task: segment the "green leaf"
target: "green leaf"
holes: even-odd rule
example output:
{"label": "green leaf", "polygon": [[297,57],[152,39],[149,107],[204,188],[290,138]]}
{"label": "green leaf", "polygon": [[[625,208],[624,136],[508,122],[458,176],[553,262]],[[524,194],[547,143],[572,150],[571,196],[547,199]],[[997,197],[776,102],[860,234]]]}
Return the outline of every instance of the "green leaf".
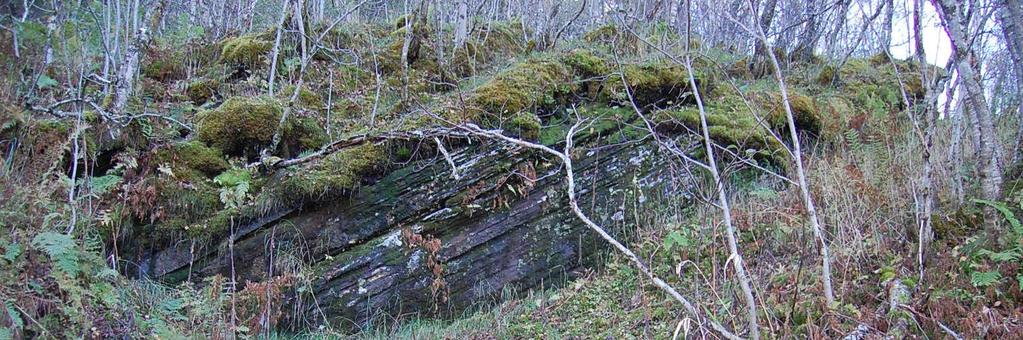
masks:
{"label": "green leaf", "polygon": [[11,330],[5,327],[0,327],[0,340],[8,340],[13,339],[13,334]]}
{"label": "green leaf", "polygon": [[45,89],[55,87],[59,84],[57,81],[45,74],[41,74],[37,80],[36,85],[38,89]]}
{"label": "green leaf", "polygon": [[972,273],[971,278],[971,284],[977,287],[985,287],[990,286],[999,282],[1002,277],[1000,272],[996,271],[989,271],[985,272],[976,272]]}
{"label": "green leaf", "polygon": [[69,235],[51,232],[45,232],[37,235],[32,241],[32,245],[36,248],[46,253],[56,264],[56,269],[71,276],[77,275],[80,270],[78,263],[78,253],[73,240]]}
{"label": "green leaf", "polygon": [[3,259],[12,264],[22,252],[22,248],[20,244],[16,243],[12,243],[4,245],[5,251],[3,255]]}
{"label": "green leaf", "polygon": [[677,231],[671,231],[667,236],[664,241],[664,245],[667,251],[671,251],[671,249],[676,247],[687,248],[691,247],[693,245],[693,241],[688,237],[684,234]]}

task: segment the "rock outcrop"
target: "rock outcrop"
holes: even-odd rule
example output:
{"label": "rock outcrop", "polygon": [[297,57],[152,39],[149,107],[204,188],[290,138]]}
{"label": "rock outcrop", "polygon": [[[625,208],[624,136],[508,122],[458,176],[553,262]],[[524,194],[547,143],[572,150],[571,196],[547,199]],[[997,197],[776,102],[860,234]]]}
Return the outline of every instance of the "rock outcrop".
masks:
{"label": "rock outcrop", "polygon": [[[258,219],[236,226],[232,236],[204,246],[186,241],[151,253],[141,260],[147,274],[167,281],[196,280],[213,275],[236,276],[240,282],[265,280],[270,275],[283,275],[301,266],[315,274],[303,302],[290,302],[305,309],[311,320],[326,318],[355,326],[382,312],[389,314],[421,313],[443,315],[459,311],[474,303],[499,297],[506,288],[517,290],[556,283],[568,278],[604,247],[598,237],[579,222],[568,207],[561,164],[528,150],[494,142],[475,142],[452,153],[457,179],[447,161],[441,157],[413,161],[374,180],[340,199],[279,208]],[[656,157],[656,148],[644,143],[626,143],[576,149],[576,169],[580,200],[593,219],[618,232],[631,223],[633,214],[673,192],[664,157]]]}

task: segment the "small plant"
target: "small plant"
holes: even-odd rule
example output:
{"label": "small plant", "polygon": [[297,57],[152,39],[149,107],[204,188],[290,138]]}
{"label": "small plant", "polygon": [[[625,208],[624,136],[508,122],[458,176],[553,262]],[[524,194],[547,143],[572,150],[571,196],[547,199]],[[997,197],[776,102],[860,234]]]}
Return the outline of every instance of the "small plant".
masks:
{"label": "small plant", "polygon": [[[1023,263],[1023,225],[1007,203],[987,200],[974,199],[973,202],[989,206],[1000,212],[1010,227],[1006,235],[1008,239],[1007,245],[998,249],[976,248],[970,257],[970,261],[967,265],[967,269],[970,270],[970,281],[973,286],[980,288],[998,286],[1005,283],[1005,277],[996,268],[1001,265],[1014,264],[1018,269]],[[1023,290],[1023,273],[1017,270],[1015,278]],[[1018,209],[1023,209],[1022,203]]]}
{"label": "small plant", "polygon": [[221,186],[219,190],[219,196],[221,201],[227,209],[233,209],[240,208],[245,202],[250,187],[251,173],[242,169],[230,169],[214,178],[214,182]]}

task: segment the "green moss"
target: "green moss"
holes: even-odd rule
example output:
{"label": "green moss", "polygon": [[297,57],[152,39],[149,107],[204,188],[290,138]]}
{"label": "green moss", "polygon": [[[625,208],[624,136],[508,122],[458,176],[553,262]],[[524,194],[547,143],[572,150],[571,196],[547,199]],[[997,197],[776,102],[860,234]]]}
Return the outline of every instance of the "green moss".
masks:
{"label": "green moss", "polygon": [[354,188],[360,184],[363,177],[372,174],[374,169],[382,165],[387,158],[382,146],[367,144],[330,154],[318,162],[304,168],[290,169],[275,190],[282,200],[320,199],[333,196]]}
{"label": "green moss", "polygon": [[[684,67],[672,64],[659,63],[628,64],[623,67],[624,76],[635,103],[641,107],[653,106],[658,107],[664,107],[691,101],[687,94],[690,89],[688,73]],[[605,85],[604,90],[606,96],[615,102],[625,105],[629,105],[629,98],[620,79],[609,79]],[[698,81],[704,92],[710,92],[710,87],[704,82]]]}
{"label": "green moss", "polygon": [[519,21],[503,21],[501,22],[494,22],[474,30],[462,46],[453,49],[450,61],[450,67],[455,74],[462,76],[476,73],[498,61],[503,61],[515,56],[525,53],[527,47],[522,44],[522,37],[527,35]]}
{"label": "green moss", "polygon": [[[794,121],[797,129],[819,135],[821,131],[821,117],[814,99],[795,89],[788,88],[788,98],[789,106],[792,112]],[[787,131],[783,129],[787,124],[787,120],[783,97],[780,92],[768,92],[764,93],[754,93],[753,99],[763,106],[768,114],[768,120],[771,126],[782,131]]]}
{"label": "green moss", "polygon": [[199,139],[229,155],[239,155],[255,152],[269,144],[276,130],[283,111],[282,105],[277,101],[268,97],[231,97],[218,108],[201,112],[197,116],[197,130]]}
{"label": "green moss", "polygon": [[250,34],[227,39],[222,42],[221,58],[221,62],[235,64],[240,64],[253,68],[264,64],[268,53],[274,44],[262,35]]}
{"label": "green moss", "polygon": [[[320,110],[325,109],[326,100],[325,100],[318,94],[304,87],[299,90],[299,94],[297,98],[297,104],[301,107],[313,110]],[[288,85],[279,93],[286,98],[290,98],[295,90],[295,85]]]}
{"label": "green moss", "polygon": [[535,114],[528,112],[520,112],[511,117],[504,125],[507,132],[514,136],[529,140],[538,140],[541,126],[540,119]]}
{"label": "green moss", "polygon": [[605,58],[596,55],[593,51],[586,49],[574,49],[564,55],[562,59],[566,65],[570,66],[576,75],[584,78],[606,76],[611,72],[611,68],[608,62]]}
{"label": "green moss", "polygon": [[213,79],[201,79],[189,83],[185,90],[186,96],[196,105],[201,105],[214,97],[218,90],[220,84],[219,80]]}
{"label": "green moss", "polygon": [[[229,155],[237,156],[258,154],[261,149],[269,145],[278,127],[283,110],[282,103],[272,98],[263,96],[259,97],[231,97],[218,108],[201,112],[197,116],[197,131],[199,139]],[[280,149],[276,150],[279,154],[288,155],[318,147],[326,140],[325,134],[316,121],[310,118],[302,118],[291,115],[285,123]]]}
{"label": "green moss", "polygon": [[854,102],[856,106],[860,107],[866,111],[884,115],[904,108],[904,103],[900,86],[900,78],[907,97],[911,101],[921,100],[925,96],[925,91],[920,80],[920,67],[916,63],[908,61],[893,61],[888,60],[877,64],[879,57],[869,59],[850,59],[840,68],[836,70],[834,66],[826,66],[818,76],[818,81],[824,84],[830,84],[831,79],[835,79],[840,94]]}
{"label": "green moss", "polygon": [[613,24],[606,24],[584,34],[583,39],[586,43],[610,46],[615,46],[620,49],[627,51],[637,51],[640,42],[636,36],[627,31],[619,29],[619,27]]}
{"label": "green moss", "polygon": [[314,118],[310,117],[291,118],[286,127],[286,131],[284,140],[285,146],[292,150],[300,151],[318,149],[327,142],[328,137],[318,121]]}
{"label": "green moss", "polygon": [[[151,179],[158,195],[155,211],[148,217],[155,221],[157,228],[163,231],[172,231],[183,232],[193,236],[199,236],[203,234],[203,221],[217,212],[222,208],[218,190],[209,180],[198,175],[176,172],[172,175],[160,174]],[[158,235],[148,235],[151,241],[156,241],[173,239],[175,235],[163,233]]]}
{"label": "green moss", "polygon": [[224,160],[223,155],[219,150],[209,147],[199,141],[189,141],[174,144],[167,148],[158,151],[155,158],[158,163],[168,163],[179,168],[184,168],[193,169],[202,173],[209,177],[215,176],[229,167],[228,163]]}
{"label": "green moss", "polygon": [[974,206],[967,205],[953,211],[945,213],[937,213],[932,215],[931,222],[936,238],[946,240],[955,245],[964,238],[982,229],[983,225],[983,212]]}
{"label": "green moss", "polygon": [[520,62],[496,75],[493,79],[477,88],[472,100],[480,109],[491,114],[498,115],[506,113],[515,113],[536,108],[548,108],[556,106],[564,99],[564,95],[570,93],[573,87],[571,71],[565,65],[551,58],[536,57]]}
{"label": "green moss", "polygon": [[887,53],[883,52],[879,52],[871,56],[868,60],[872,65],[877,66],[883,65],[887,64],[891,62],[891,60]]}

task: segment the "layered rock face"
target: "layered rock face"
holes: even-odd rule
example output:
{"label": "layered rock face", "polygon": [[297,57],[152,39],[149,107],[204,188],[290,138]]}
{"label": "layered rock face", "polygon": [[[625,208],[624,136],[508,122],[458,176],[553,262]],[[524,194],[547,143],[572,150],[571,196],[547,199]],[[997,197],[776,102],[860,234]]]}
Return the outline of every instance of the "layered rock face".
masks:
{"label": "layered rock face", "polygon": [[[568,207],[563,169],[557,161],[510,145],[484,141],[462,147],[451,154],[456,170],[442,157],[413,161],[374,180],[340,199],[277,209],[261,219],[235,226],[234,235],[204,246],[185,241],[164,249],[153,250],[141,260],[147,274],[167,281],[194,280],[218,274],[237,277],[239,282],[266,280],[268,276],[285,275],[304,265],[316,274],[302,298],[287,302],[304,310],[309,320],[325,319],[357,326],[377,315],[417,313],[444,315],[459,311],[472,304],[498,298],[506,288],[512,291],[556,284],[571,276],[605,247],[597,235],[582,225]],[[580,203],[595,221],[619,233],[634,222],[633,214],[674,191],[665,161],[650,144],[629,143],[574,150]]]}

